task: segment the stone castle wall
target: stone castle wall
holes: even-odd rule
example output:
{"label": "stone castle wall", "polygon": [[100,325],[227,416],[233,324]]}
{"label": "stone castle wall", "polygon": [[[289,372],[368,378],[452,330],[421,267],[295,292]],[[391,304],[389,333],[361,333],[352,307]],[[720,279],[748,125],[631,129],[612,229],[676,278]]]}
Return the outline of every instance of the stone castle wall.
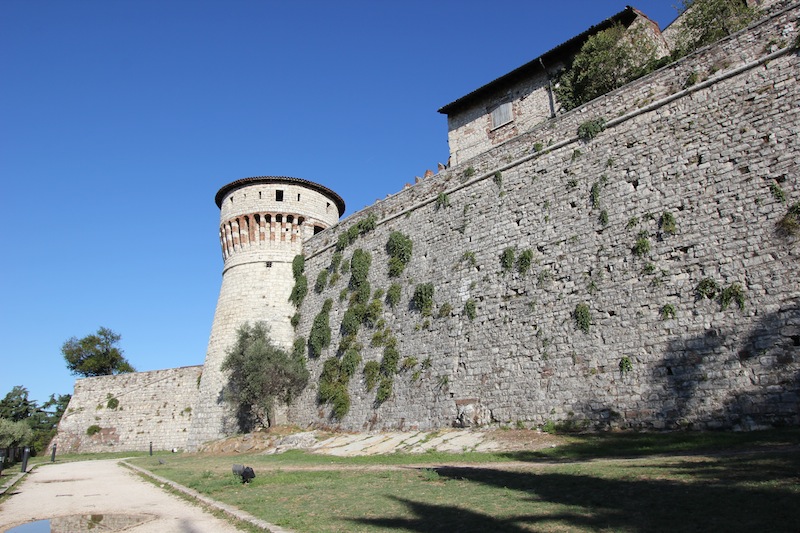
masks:
{"label": "stone castle wall", "polygon": [[[226,263],[247,254],[243,240],[270,250],[266,237],[287,232],[286,227],[239,226],[247,210],[221,214],[221,239],[226,268],[208,351],[223,354],[241,321],[262,319],[291,329],[275,331],[284,345],[293,337],[309,338],[315,317],[330,298],[331,345],[309,362],[310,386],[288,409],[293,424],[337,426],[345,429],[432,428],[459,423],[542,424],[548,421],[578,426],[664,428],[755,427],[800,421],[800,278],[797,274],[799,238],[778,234],[776,224],[800,198],[800,97],[797,43],[799,3],[747,29],[381,201],[302,243],[310,291],[300,307],[297,329],[286,325],[294,309],[282,309],[291,288],[291,245],[268,268],[258,252],[251,261]],[[201,366],[77,381],[74,397],[59,429],[59,449],[98,450],[189,447],[219,435],[221,375],[217,370],[196,389]],[[372,290],[383,290],[379,327],[361,326],[356,340],[362,360],[348,384],[349,412],[339,420],[331,417],[332,405],[317,402],[323,362],[337,355],[343,318],[353,295],[347,288],[351,273],[345,269],[357,248],[371,253],[368,280]],[[363,370],[366,362],[383,360],[387,338],[394,338],[400,359],[386,401],[376,402],[378,386],[368,391]],[[318,274],[332,265],[340,235],[374,215],[378,224],[342,251],[342,262],[320,293],[313,289]],[[393,230],[407,235],[413,242],[412,259],[399,277],[389,277],[386,244]],[[742,289],[744,308],[697,296],[697,286],[706,278],[729,290]],[[416,286],[431,283],[435,302],[428,317],[410,303]],[[604,117],[606,129],[589,141],[577,138],[579,125]],[[578,329],[574,315],[579,304],[589,307],[588,331]],[[391,284],[399,284],[402,298],[394,308],[384,301]],[[516,261],[505,271],[500,256],[513,248]],[[531,267],[520,273],[518,259],[529,255]],[[93,438],[85,434],[91,424],[102,428]],[[118,408],[108,408],[110,397],[119,400]]]}
{"label": "stone castle wall", "polygon": [[[339,329],[353,294],[346,290],[350,274],[339,268],[339,280],[319,294],[311,292],[302,305],[296,335],[309,339],[314,318],[329,298],[332,344],[310,363],[311,385],[288,411],[293,423],[335,425],[352,430],[409,427],[428,428],[477,422],[542,424],[548,421],[579,425],[657,428],[758,427],[765,424],[800,423],[800,285],[797,238],[778,234],[776,224],[800,198],[800,90],[798,84],[797,22],[800,8],[795,4],[746,30],[577,109],[365,209],[304,244],[309,282],[332,263],[338,235],[368,216],[378,217],[378,226],[343,251],[345,265],[356,248],[371,253],[369,279],[373,292],[399,282],[403,297],[395,309],[383,302],[382,328],[359,328],[362,363],[348,383],[350,410],[340,421],[331,417],[332,405],[317,405],[319,376],[326,359],[336,356],[342,337]],[[402,370],[392,376],[391,394],[380,406],[376,401],[378,387],[368,391],[362,370],[366,362],[382,360],[385,347],[371,345],[376,338],[395,337]],[[385,246],[392,231],[402,232],[413,240],[413,259],[399,278],[389,278]],[[706,278],[733,293],[740,287],[744,308],[698,297],[696,288]],[[416,285],[433,284],[435,306],[426,317],[410,304]],[[532,255],[528,271],[503,270],[500,257],[507,248]],[[579,125],[604,117],[607,128],[590,141],[577,138]],[[590,324],[586,333],[577,327],[574,315],[579,305],[588,305]],[[475,304],[475,319],[468,318],[467,303]]]}
{"label": "stone castle wall", "polygon": [[[124,374],[80,379],[76,381],[74,393],[59,426],[57,440],[59,453],[78,452],[96,452],[126,450],[148,450],[151,442],[154,450],[185,449],[194,406],[197,397],[202,365],[164,370]],[[99,428],[92,436],[87,433],[92,426]]]}

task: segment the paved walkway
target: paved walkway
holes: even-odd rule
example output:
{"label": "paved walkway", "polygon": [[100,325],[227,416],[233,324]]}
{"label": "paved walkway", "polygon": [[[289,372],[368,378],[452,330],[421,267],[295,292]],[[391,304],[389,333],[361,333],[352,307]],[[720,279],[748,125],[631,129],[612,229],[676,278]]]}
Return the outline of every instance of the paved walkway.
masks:
{"label": "paved walkway", "polygon": [[[0,507],[0,531],[32,521],[62,517],[68,523],[89,523],[83,530],[107,531],[122,530],[133,533],[232,533],[239,531],[229,523],[217,518],[208,512],[142,479],[134,472],[118,464],[117,459],[81,462],[48,464],[37,467],[8,492],[8,498]],[[76,524],[63,530],[81,531]]]}

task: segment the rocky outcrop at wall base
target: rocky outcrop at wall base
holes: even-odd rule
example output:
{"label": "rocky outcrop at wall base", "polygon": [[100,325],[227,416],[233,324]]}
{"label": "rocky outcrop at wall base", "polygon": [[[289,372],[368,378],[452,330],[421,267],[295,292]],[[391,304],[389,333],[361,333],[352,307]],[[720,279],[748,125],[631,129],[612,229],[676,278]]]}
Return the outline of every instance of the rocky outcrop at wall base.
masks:
{"label": "rocky outcrop at wall base", "polygon": [[124,374],[80,379],[76,381],[74,394],[60,423],[56,440],[59,453],[134,450],[148,450],[151,442],[154,450],[185,449],[192,416],[192,407],[196,402],[202,365],[164,370]]}
{"label": "rocky outcrop at wall base", "polygon": [[[310,361],[311,385],[289,408],[292,423],[334,426],[349,430],[420,428],[491,423],[559,424],[572,427],[695,428],[744,428],[800,423],[800,286],[798,237],[779,232],[776,225],[800,199],[800,60],[797,49],[798,3],[737,34],[373,205],[305,243],[307,278],[329,268],[328,285],[302,302],[296,335],[307,340],[324,301],[330,299],[331,344]],[[326,360],[342,358],[346,347],[356,348],[362,362],[335,400],[349,407],[344,417],[333,416],[333,403],[318,403],[320,375]],[[412,258],[400,276],[390,276],[386,245],[392,232],[401,232],[413,242]],[[372,297],[351,290],[351,261],[356,248],[371,255],[367,280]],[[378,225],[335,256],[339,235],[370,215],[376,217]],[[354,338],[352,317],[359,301],[379,314],[362,322]],[[413,295],[425,283],[433,294],[431,309],[422,312]],[[393,308],[385,298],[394,283],[402,296]],[[380,365],[373,383],[363,371]]]}

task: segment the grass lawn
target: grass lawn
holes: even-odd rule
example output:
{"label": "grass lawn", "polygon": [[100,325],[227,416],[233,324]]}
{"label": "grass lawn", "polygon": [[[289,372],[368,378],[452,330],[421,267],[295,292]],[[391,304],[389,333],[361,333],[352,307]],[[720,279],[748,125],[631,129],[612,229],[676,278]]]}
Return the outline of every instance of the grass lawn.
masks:
{"label": "grass lawn", "polygon": [[[293,452],[277,455],[174,455],[161,464],[151,457],[132,459],[133,463],[273,523],[300,532],[325,531],[644,531],[800,531],[800,430],[743,433],[622,434],[569,437],[564,445],[539,452],[444,454],[398,454],[347,459]],[[230,471],[234,462],[252,466],[258,476],[249,485],[242,485]]]}

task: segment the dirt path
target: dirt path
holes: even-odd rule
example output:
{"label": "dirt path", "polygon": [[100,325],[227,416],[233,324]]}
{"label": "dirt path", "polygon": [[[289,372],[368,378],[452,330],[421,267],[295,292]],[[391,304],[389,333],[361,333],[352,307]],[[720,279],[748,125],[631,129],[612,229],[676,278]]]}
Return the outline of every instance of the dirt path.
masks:
{"label": "dirt path", "polygon": [[63,531],[86,531],[90,529],[105,531],[123,530],[133,533],[233,533],[239,531],[226,521],[217,518],[208,512],[142,479],[134,472],[118,464],[117,459],[44,465],[36,468],[7,493],[9,497],[0,507],[0,531],[32,521],[58,518]]}

